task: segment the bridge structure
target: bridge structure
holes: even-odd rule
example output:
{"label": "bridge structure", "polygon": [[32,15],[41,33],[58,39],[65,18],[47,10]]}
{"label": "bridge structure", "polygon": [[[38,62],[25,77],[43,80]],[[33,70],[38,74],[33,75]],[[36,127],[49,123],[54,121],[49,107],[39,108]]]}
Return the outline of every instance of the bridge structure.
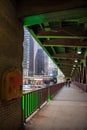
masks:
{"label": "bridge structure", "polygon": [[[21,101],[22,91],[21,87],[22,81],[22,71],[23,49],[23,41],[24,37],[23,26],[25,26],[38,43],[53,61],[60,69],[62,71],[66,78],[70,78],[74,84],[75,83],[78,86],[85,91],[87,91],[87,1],[85,0],[75,0],[67,1],[69,0],[59,1],[50,1],[38,0],[34,1],[34,0],[30,1],[24,0],[1,0],[0,3],[0,128],[4,130],[8,127],[8,129],[12,130],[14,128],[15,130],[19,128],[22,124],[23,123],[22,116]],[[60,89],[56,89],[50,88],[51,95],[56,91]],[[27,95],[25,99],[28,98]],[[48,96],[49,98],[49,93]]]}

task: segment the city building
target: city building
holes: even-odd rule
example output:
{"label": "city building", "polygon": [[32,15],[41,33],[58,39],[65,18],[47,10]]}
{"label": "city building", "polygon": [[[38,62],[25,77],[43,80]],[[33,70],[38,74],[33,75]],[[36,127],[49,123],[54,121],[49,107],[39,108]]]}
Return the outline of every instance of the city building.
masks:
{"label": "city building", "polygon": [[23,64],[22,62],[23,70],[23,74],[24,78],[26,76],[28,76],[29,70],[29,49],[30,51],[29,46],[29,33],[27,29],[25,27],[24,30],[24,36],[23,49]]}
{"label": "city building", "polygon": [[54,77],[56,77],[58,74],[58,68],[53,62],[50,58],[49,56],[48,61],[48,75]]}
{"label": "city building", "polygon": [[43,75],[47,75],[49,76],[56,77],[58,74],[58,68],[48,56],[45,51],[42,50],[42,49],[31,35],[27,29],[25,27],[24,30],[24,36],[23,49],[24,47],[23,51],[24,49],[23,64],[23,74],[24,78],[26,76]]}
{"label": "city building", "polygon": [[34,72],[34,40],[32,36],[30,34],[30,38],[29,47],[30,45],[29,50],[30,48],[29,53],[29,71],[28,75],[31,76],[33,76]]}
{"label": "city building", "polygon": [[37,52],[39,47],[39,45],[35,39],[34,40],[34,73],[33,73],[35,76],[36,72],[36,68],[37,64],[35,59],[36,59]]}
{"label": "city building", "polygon": [[36,52],[35,65],[36,68],[35,69],[35,74],[38,75],[43,75],[44,73],[44,53],[42,49],[38,49],[37,54]]}
{"label": "city building", "polygon": [[24,36],[23,49],[23,76],[33,76],[34,66],[34,42],[33,38],[30,34],[28,30],[24,27]]}
{"label": "city building", "polygon": [[48,75],[48,54],[47,56],[46,52],[44,52],[44,75]]}

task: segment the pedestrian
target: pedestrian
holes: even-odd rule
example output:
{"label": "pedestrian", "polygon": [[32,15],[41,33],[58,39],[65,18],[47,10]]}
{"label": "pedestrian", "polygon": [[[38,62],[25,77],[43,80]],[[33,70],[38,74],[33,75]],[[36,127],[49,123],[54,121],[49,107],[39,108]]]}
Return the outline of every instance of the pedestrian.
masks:
{"label": "pedestrian", "polygon": [[66,88],[68,84],[67,78],[66,81]]}
{"label": "pedestrian", "polygon": [[70,87],[71,82],[72,81],[68,80],[68,87]]}

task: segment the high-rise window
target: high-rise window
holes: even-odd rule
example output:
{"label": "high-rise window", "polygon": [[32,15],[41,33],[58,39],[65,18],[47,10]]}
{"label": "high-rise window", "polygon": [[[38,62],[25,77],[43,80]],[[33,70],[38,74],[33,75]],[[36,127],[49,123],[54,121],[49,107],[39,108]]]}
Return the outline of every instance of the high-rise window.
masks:
{"label": "high-rise window", "polygon": [[28,30],[25,28],[24,29],[24,36],[23,49],[24,50],[23,53],[23,75],[26,76],[33,76],[33,70],[34,66],[33,68],[34,64],[33,66],[34,62],[34,42],[33,38],[30,34]]}

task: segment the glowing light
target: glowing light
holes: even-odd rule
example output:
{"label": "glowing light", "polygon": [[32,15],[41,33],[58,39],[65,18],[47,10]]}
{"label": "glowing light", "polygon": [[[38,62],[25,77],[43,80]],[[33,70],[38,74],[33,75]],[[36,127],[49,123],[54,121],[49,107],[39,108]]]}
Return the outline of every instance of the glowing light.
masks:
{"label": "glowing light", "polygon": [[75,62],[78,62],[77,58],[76,60],[75,58]]}
{"label": "glowing light", "polygon": [[83,53],[81,51],[81,48],[78,48],[77,53],[79,54]]}

